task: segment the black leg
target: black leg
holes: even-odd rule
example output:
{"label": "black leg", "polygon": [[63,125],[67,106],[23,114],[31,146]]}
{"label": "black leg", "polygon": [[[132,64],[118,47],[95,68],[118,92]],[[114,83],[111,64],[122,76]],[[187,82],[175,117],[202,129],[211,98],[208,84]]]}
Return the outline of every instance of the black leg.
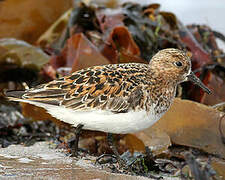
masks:
{"label": "black leg", "polygon": [[124,166],[125,164],[123,160],[121,158],[119,153],[118,152],[114,143],[113,136],[111,133],[108,133],[107,138],[108,143],[113,152],[116,157],[118,162],[120,165],[120,166]]}
{"label": "black leg", "polygon": [[75,131],[75,138],[76,138],[74,143],[72,147],[72,156],[78,156],[78,146],[80,133],[84,125],[80,124],[78,124]]}

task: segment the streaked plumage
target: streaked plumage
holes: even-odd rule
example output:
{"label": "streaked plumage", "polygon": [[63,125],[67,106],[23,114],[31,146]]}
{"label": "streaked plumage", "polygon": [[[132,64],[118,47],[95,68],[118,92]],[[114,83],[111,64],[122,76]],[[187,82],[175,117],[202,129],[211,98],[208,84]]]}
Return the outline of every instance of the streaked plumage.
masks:
{"label": "streaked plumage", "polygon": [[[92,67],[75,72],[70,75],[33,88],[21,93],[19,97],[13,92],[9,92],[9,95],[12,100],[24,102],[45,108],[50,114],[60,120],[75,126],[82,124],[84,125],[83,129],[97,130],[112,133],[127,133],[141,130],[150,126],[158,120],[169,108],[174,98],[177,84],[186,81],[191,72],[191,62],[184,52],[176,49],[165,49],[157,53],[151,60],[149,65],[136,63],[124,64],[117,64]],[[180,67],[177,62],[181,63]]]}

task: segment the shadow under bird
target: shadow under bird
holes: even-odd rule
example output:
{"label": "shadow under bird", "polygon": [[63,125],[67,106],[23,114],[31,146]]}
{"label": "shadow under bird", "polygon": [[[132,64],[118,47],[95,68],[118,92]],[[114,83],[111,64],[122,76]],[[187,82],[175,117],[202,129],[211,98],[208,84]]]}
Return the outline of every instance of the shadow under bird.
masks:
{"label": "shadow under bird", "polygon": [[[169,108],[175,97],[176,89],[177,85],[185,81],[190,81],[201,87],[205,92],[210,93],[210,91],[194,74],[191,70],[191,61],[185,52],[177,49],[169,48],[160,51],[152,57],[149,64],[134,63],[120,64],[114,64],[91,67],[77,71],[69,75],[35,87],[25,91],[10,91],[6,93],[10,100],[23,102],[44,108],[50,114],[54,117],[77,128],[76,133],[77,134],[74,153],[77,155],[78,142],[79,138],[79,133],[81,129],[93,130],[107,132],[109,135],[109,142],[112,146],[112,134],[121,134],[130,133],[142,130],[151,126],[162,117]],[[114,145],[111,149],[119,159],[119,155]]]}

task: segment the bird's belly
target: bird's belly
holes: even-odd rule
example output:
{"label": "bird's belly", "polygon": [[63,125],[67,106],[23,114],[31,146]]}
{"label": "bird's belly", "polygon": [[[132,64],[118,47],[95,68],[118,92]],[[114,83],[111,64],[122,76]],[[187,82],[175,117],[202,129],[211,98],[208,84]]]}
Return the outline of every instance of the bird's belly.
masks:
{"label": "bird's belly", "polygon": [[143,110],[144,111],[124,113],[113,114],[103,115],[104,116],[98,115],[97,115],[96,111],[93,116],[94,118],[93,118],[90,123],[90,119],[87,123],[84,118],[83,124],[84,122],[84,128],[92,130],[95,130],[107,132],[119,134],[123,134],[130,133],[142,130],[147,128],[154,124],[159,118]]}
{"label": "bird's belly", "polygon": [[164,113],[160,114],[156,114],[152,105],[149,112],[144,111],[146,110],[134,111],[130,111],[126,113],[115,113],[108,111],[101,110],[83,111],[75,111],[71,109],[42,103],[23,100],[22,102],[33,104],[33,105],[45,108],[49,114],[63,122],[68,123],[76,127],[79,123],[84,125],[83,129],[93,130],[106,132],[110,133],[123,134],[130,133],[138,131],[145,129],[149,127],[159,120]]}
{"label": "bird's belly", "polygon": [[147,112],[143,110],[139,111],[131,111],[127,113],[114,113],[107,111],[99,110],[78,112],[80,111],[74,111],[70,109],[62,108],[58,108],[57,114],[56,112],[52,112],[49,109],[49,113],[53,116],[62,121],[70,124],[76,127],[79,124],[84,124],[83,129],[93,130],[106,132],[119,134],[123,134],[130,133],[142,130],[149,127],[155,123],[156,121],[160,119],[161,115],[156,115],[153,113]]}

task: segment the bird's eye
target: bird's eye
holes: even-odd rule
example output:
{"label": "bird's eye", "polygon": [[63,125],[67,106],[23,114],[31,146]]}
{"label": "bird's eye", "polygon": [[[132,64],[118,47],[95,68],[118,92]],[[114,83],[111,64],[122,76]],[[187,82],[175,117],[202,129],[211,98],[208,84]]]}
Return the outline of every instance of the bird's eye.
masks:
{"label": "bird's eye", "polygon": [[183,65],[181,61],[178,61],[174,62],[175,66],[180,67]]}

